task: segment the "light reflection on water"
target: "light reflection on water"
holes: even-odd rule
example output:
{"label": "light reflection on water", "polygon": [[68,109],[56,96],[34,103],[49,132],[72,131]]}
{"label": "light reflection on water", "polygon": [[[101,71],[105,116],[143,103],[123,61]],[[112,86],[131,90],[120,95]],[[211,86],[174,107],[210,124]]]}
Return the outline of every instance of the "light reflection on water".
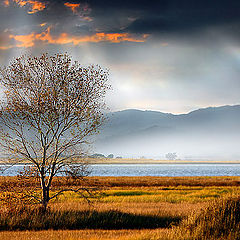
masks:
{"label": "light reflection on water", "polygon": [[[89,166],[91,170],[91,176],[170,176],[168,177],[175,176],[240,176],[240,164],[207,164],[202,164],[97,164]],[[12,176],[17,175],[19,171],[23,169],[24,165],[15,165],[10,168],[6,169],[2,174],[0,171],[0,175],[7,176]]]}

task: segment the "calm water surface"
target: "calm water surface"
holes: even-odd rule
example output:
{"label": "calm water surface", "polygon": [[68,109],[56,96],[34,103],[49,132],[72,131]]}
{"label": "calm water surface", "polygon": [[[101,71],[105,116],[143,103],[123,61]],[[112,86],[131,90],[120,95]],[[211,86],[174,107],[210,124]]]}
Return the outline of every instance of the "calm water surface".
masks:
{"label": "calm water surface", "polygon": [[[170,176],[168,177],[175,176],[240,176],[240,164],[98,164],[90,166],[91,171],[91,176]],[[7,169],[0,174],[6,176],[12,176],[17,175],[17,173],[23,169],[24,165],[18,165]]]}

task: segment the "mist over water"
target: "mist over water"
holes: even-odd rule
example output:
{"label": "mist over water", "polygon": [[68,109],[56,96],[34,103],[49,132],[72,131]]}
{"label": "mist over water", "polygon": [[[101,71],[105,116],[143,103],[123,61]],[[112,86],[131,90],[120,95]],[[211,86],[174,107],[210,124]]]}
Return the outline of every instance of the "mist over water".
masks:
{"label": "mist over water", "polygon": [[196,136],[187,136],[183,134],[177,134],[172,136],[147,136],[149,137],[144,136],[124,138],[124,137],[118,139],[114,141],[106,142],[97,148],[98,152],[102,152],[107,154],[112,152],[115,156],[119,155],[129,157],[137,157],[164,158],[167,153],[172,152],[176,152],[179,159],[191,159],[196,160],[207,159],[211,160],[215,159],[224,160],[240,160],[240,155],[239,146],[240,138],[235,136],[230,136],[230,135],[198,137]]}
{"label": "mist over water", "polygon": [[240,140],[240,128],[238,120],[240,117],[240,106],[225,106],[225,107],[201,109],[187,114],[176,115],[157,112],[148,111],[128,110],[114,113],[110,118],[108,122],[102,130],[102,133],[98,136],[95,147],[95,151],[107,154],[112,153],[116,156],[133,157],[140,157],[164,159],[166,154],[170,152],[176,152],[179,159],[206,160],[240,160],[240,150],[239,146]]}

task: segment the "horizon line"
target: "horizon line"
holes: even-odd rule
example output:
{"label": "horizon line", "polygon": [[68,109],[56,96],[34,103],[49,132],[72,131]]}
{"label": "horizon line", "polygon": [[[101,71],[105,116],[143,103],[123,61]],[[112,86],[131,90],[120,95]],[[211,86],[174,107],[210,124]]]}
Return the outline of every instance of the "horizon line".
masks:
{"label": "horizon line", "polygon": [[189,114],[196,111],[201,110],[213,108],[217,108],[230,107],[240,107],[240,103],[238,104],[230,104],[215,106],[210,106],[197,108],[193,110],[185,112],[174,113],[170,112],[163,111],[159,110],[145,109],[129,108],[117,110],[110,111],[111,113],[118,112],[128,111],[132,110],[134,111],[151,112],[156,112],[165,114],[178,115],[184,115]]}

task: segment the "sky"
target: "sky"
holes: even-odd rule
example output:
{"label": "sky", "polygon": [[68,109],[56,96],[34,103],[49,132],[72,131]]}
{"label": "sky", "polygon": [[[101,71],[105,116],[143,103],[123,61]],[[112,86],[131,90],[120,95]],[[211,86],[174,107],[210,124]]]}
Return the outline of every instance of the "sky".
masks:
{"label": "sky", "polygon": [[233,105],[240,104],[240,1],[234,0],[130,0],[115,1],[111,0],[90,0],[86,1],[72,0],[0,0],[0,66],[7,65],[10,60],[23,54],[39,55],[46,52],[53,54],[60,52],[66,52],[83,64],[99,64],[110,71],[110,81],[113,89],[108,93],[106,101],[112,111],[127,109],[137,109],[154,110],[175,113],[185,113],[196,109],[210,106]]}

